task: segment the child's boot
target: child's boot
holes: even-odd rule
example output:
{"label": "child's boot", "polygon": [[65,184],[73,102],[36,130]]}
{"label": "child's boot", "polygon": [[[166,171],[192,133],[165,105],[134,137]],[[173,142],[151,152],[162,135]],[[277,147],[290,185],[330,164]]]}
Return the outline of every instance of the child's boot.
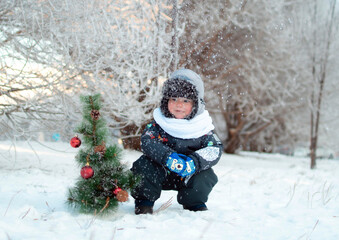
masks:
{"label": "child's boot", "polygon": [[135,200],[135,213],[136,215],[143,214],[153,214],[153,207],[154,203],[153,201],[145,200]]}
{"label": "child's boot", "polygon": [[204,204],[199,204],[201,205],[189,206],[191,207],[185,206],[182,207],[186,210],[195,211],[193,212],[200,211],[207,211],[208,209],[206,205]]}

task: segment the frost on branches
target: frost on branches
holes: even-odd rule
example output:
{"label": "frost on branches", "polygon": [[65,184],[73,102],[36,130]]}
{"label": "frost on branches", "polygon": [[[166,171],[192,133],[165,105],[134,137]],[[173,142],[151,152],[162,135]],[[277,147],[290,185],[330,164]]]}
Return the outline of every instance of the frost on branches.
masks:
{"label": "frost on branches", "polygon": [[[83,105],[83,121],[75,131],[80,135],[71,139],[71,143],[72,147],[81,147],[75,158],[81,169],[79,177],[73,187],[69,189],[67,203],[73,208],[81,213],[92,213],[94,214],[107,213],[117,208],[119,202],[123,202],[128,200],[128,191],[132,189],[137,183],[137,179],[127,167],[120,162],[121,150],[115,145],[109,146],[107,142],[108,129],[106,127],[106,123],[100,114],[101,102],[100,94],[90,96],[81,96],[80,99]],[[73,143],[78,139],[82,146]]]}

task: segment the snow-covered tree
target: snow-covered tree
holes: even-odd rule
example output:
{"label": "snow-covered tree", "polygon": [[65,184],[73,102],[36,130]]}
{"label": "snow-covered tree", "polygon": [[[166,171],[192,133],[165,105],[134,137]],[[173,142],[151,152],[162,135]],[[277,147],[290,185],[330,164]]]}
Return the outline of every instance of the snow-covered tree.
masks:
{"label": "snow-covered tree", "polygon": [[[82,93],[101,93],[104,100],[103,110],[109,118],[109,126],[114,129],[120,130],[120,134],[126,137],[124,142],[127,147],[140,142],[132,137],[138,137],[143,126],[151,117],[151,110],[157,103],[159,96],[159,76],[166,76],[172,58],[171,35],[168,28],[172,25],[169,15],[171,7],[167,1],[154,0],[146,1],[133,1],[91,0],[79,1],[75,0],[51,1],[17,0],[11,5],[11,1],[5,1],[9,6],[5,15],[11,16],[11,24],[3,27],[9,31],[20,33],[20,38],[11,46],[13,50],[22,54],[23,58],[29,59],[45,67],[53,68],[60,76],[56,85],[61,87],[63,95],[71,98]],[[62,110],[75,119],[69,112],[75,110],[68,105],[63,105]],[[56,109],[50,108],[51,113]],[[56,92],[52,92],[55,98]]]}
{"label": "snow-covered tree", "polygon": [[289,21],[285,13],[286,1],[259,1],[214,1],[192,2],[183,7],[182,11],[186,13],[181,15],[185,20],[185,35],[182,39],[180,49],[181,59],[179,65],[194,69],[204,76],[207,93],[207,105],[212,113],[219,129],[219,133],[224,141],[225,151],[232,153],[241,147],[248,150],[271,151],[275,145],[290,142],[296,136],[290,123],[293,110],[299,106],[298,98],[304,91],[304,83],[297,81],[299,72],[293,62],[293,55],[294,49],[289,28]]}
{"label": "snow-covered tree", "polygon": [[0,61],[0,129],[2,138],[15,138],[29,139],[37,136],[37,132],[52,131],[56,129],[60,132],[67,129],[65,122],[71,115],[66,116],[67,109],[62,106],[68,106],[68,109],[72,109],[72,101],[61,94],[65,89],[61,87],[60,82],[64,77],[64,73],[54,66],[54,61],[58,59],[58,55],[54,54],[48,43],[41,40],[38,36],[34,36],[33,32],[28,32],[26,26],[25,18],[22,18],[20,11],[25,4],[18,1],[4,0],[0,2],[0,52],[1,56]]}
{"label": "snow-covered tree", "polygon": [[[309,87],[307,94],[305,97],[308,106],[303,112],[307,128],[303,128],[309,132],[310,148],[311,168],[315,168],[316,164],[316,152],[319,140],[323,146],[332,147],[336,147],[337,134],[331,129],[336,129],[338,122],[339,113],[335,104],[339,91],[338,84],[338,58],[336,54],[339,48],[338,33],[338,28],[339,22],[337,4],[337,0],[320,1],[314,0],[305,5],[304,1],[298,1],[294,3],[292,13],[294,24],[294,32],[299,48],[298,54],[303,56],[303,61],[298,63],[302,66],[300,70],[302,73],[302,80],[308,83]],[[334,132],[335,135],[329,133]]]}

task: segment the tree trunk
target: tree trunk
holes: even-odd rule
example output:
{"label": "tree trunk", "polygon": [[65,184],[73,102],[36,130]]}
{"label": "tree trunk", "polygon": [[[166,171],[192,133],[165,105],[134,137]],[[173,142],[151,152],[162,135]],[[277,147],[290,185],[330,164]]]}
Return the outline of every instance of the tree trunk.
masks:
{"label": "tree trunk", "polygon": [[172,72],[176,70],[178,61],[178,33],[177,29],[178,17],[178,1],[176,0],[171,0],[173,1],[172,16],[172,36],[171,49],[172,57],[170,66],[169,70]]}
{"label": "tree trunk", "polygon": [[[317,145],[319,130],[320,119],[321,101],[322,103],[324,84],[325,86],[327,63],[328,63],[331,40],[332,29],[333,25],[335,8],[336,4],[336,0],[333,0],[331,8],[331,12],[329,22],[328,32],[325,50],[323,59],[321,63],[320,71],[319,75],[319,82],[317,81],[318,77],[316,73],[316,69],[315,67],[317,63],[316,60],[316,45],[317,45],[315,36],[317,30],[314,30],[314,46],[312,73],[315,86],[312,93],[311,100],[312,105],[313,109],[311,109],[311,132],[310,155],[310,161],[311,159],[310,168],[313,169],[316,167],[316,153]],[[315,2],[314,18],[316,22],[317,8],[317,2]]]}
{"label": "tree trunk", "polygon": [[231,129],[229,130],[228,131],[228,137],[223,143],[225,147],[224,148],[224,152],[231,154],[233,154],[235,153],[238,148],[239,150],[240,144],[240,132],[235,129]]}
{"label": "tree trunk", "polygon": [[[134,124],[130,124],[120,130],[120,132],[122,136],[122,142],[124,149],[142,150],[141,149],[141,141],[140,143],[141,137],[139,132],[140,130],[140,128]],[[141,129],[144,129],[144,125],[143,127]]]}
{"label": "tree trunk", "polygon": [[313,137],[311,140],[310,153],[310,157],[311,161],[310,168],[313,169],[316,167],[316,157],[317,141],[317,137]]}

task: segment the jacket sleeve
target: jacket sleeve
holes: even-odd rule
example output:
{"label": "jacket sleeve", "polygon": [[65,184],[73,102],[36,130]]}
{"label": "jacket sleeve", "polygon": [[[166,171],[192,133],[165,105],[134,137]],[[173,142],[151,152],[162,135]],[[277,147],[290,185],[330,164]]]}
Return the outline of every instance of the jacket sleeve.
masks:
{"label": "jacket sleeve", "polygon": [[166,161],[170,154],[174,152],[171,148],[163,143],[159,138],[160,134],[159,133],[159,126],[158,128],[154,121],[149,124],[146,127],[142,135],[141,136],[141,147],[142,151],[148,158],[157,163],[163,165],[167,162]]}
{"label": "jacket sleeve", "polygon": [[202,171],[210,168],[218,163],[222,154],[223,148],[223,146],[220,140],[216,134],[212,130],[210,133],[205,136],[202,137],[202,148],[197,150],[189,155],[194,161],[196,166],[196,172]]}

